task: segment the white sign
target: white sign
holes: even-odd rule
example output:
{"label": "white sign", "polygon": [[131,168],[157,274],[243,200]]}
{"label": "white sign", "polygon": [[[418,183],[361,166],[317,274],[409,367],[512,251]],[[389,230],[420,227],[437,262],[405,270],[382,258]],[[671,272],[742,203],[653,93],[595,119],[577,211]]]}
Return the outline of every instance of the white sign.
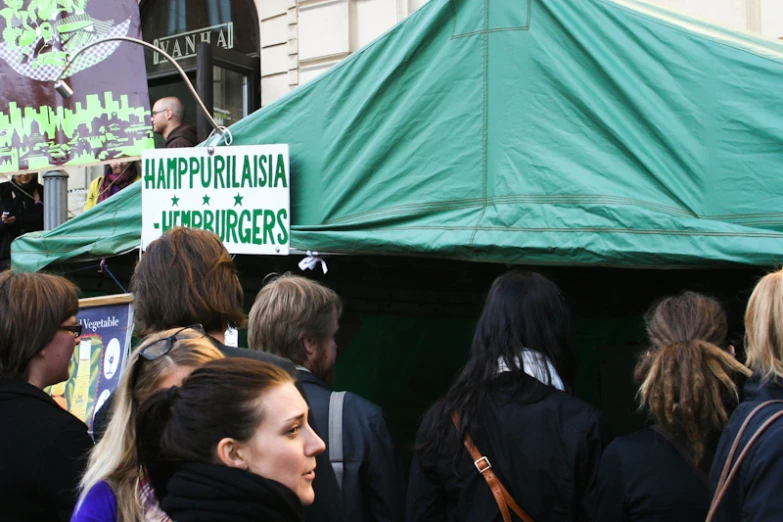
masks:
{"label": "white sign", "polygon": [[211,155],[208,147],[148,150],[142,154],[142,249],[169,229],[179,226],[209,230],[218,235],[230,253],[288,255],[290,242],[290,170],[287,144],[214,147]]}

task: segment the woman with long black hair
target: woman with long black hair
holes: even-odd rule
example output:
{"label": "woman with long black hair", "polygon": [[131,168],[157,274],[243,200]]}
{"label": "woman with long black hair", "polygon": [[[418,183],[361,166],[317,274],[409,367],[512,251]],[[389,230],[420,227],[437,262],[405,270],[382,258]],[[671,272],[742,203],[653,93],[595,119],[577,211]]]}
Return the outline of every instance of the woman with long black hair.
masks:
{"label": "woman with long black hair", "polygon": [[[502,520],[499,505],[481,470],[489,465],[503,486],[532,521],[593,521],[595,511],[594,488],[598,463],[603,449],[609,440],[608,429],[599,410],[571,395],[575,372],[575,356],[571,348],[570,314],[557,286],[538,273],[514,271],[500,276],[492,285],[474,335],[471,357],[444,398],[437,402],[426,415],[419,430],[409,484],[406,519],[410,522],[435,521],[485,522]],[[465,447],[470,439],[481,458],[474,458]]]}

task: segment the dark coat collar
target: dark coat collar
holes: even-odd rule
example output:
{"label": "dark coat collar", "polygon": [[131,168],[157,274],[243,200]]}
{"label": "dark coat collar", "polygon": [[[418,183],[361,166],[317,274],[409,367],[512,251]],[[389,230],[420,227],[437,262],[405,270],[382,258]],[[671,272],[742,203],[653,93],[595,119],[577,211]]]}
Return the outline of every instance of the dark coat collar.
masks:
{"label": "dark coat collar", "polygon": [[33,385],[28,382],[14,379],[0,378],[0,401],[13,399],[17,399],[23,397],[41,401],[58,409],[62,408],[47,394],[42,390]]}
{"label": "dark coat collar", "polygon": [[780,379],[776,379],[768,381],[762,381],[757,375],[753,375],[746,383],[744,387],[745,401],[754,402],[762,402],[770,400],[783,400],[783,383]]}
{"label": "dark coat collar", "polygon": [[310,371],[297,368],[297,377],[300,382],[305,383],[317,385],[326,389],[330,389],[328,385],[321,379],[310,372]]}

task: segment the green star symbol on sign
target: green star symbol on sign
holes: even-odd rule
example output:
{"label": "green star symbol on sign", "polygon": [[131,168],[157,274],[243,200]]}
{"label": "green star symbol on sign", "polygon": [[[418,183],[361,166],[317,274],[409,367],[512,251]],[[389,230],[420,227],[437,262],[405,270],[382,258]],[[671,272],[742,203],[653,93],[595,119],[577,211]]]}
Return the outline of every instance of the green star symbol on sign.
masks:
{"label": "green star symbol on sign", "polygon": [[178,206],[178,201],[179,203],[180,198],[176,197],[176,195],[175,195],[171,198],[172,204],[172,206]]}
{"label": "green star symbol on sign", "polygon": [[235,196],[234,197],[235,201],[235,205],[233,206],[238,206],[236,205],[242,206],[242,202],[243,196],[242,197],[239,193]]}
{"label": "green star symbol on sign", "polygon": [[211,199],[208,195],[204,195],[203,198],[203,205],[210,205],[210,199]]}

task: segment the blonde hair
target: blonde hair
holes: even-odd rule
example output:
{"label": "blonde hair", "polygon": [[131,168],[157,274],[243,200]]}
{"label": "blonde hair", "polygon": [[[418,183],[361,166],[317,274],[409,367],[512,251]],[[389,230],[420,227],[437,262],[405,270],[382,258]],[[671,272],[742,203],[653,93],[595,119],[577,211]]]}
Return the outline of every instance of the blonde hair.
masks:
{"label": "blonde hair", "polygon": [[763,380],[772,380],[776,378],[783,378],[783,269],[769,274],[763,277],[756,286],[749,300],[745,316],[745,330],[746,364]]}
{"label": "blonde hair", "polygon": [[640,407],[646,407],[658,424],[687,448],[694,464],[700,465],[705,452],[705,442],[711,433],[724,427],[729,417],[731,404],[739,401],[737,380],[750,375],[750,371],[719,346],[725,343],[727,328],[725,312],[717,300],[694,292],[686,292],[681,295],[667,298],[658,303],[646,317],[647,332],[652,345],[650,351],[642,355],[635,370],[636,381],[641,383],[639,390]]}
{"label": "blonde hair", "polygon": [[[143,499],[140,498],[138,485],[141,477],[136,451],[136,418],[139,405],[155,392],[161,380],[178,367],[198,367],[209,361],[224,358],[223,354],[200,332],[176,328],[150,335],[133,351],[116,392],[117,396],[112,415],[104,436],[91,452],[87,468],[81,482],[82,498],[97,482],[106,481],[115,493],[117,501],[117,522],[133,522],[144,519]],[[146,347],[160,340],[170,338],[176,334],[171,350],[165,355],[153,360],[140,359],[139,353]],[[133,376],[138,371],[135,389],[131,389]]]}
{"label": "blonde hair", "polygon": [[286,273],[274,278],[260,290],[250,311],[248,325],[248,344],[251,349],[270,352],[292,360],[296,364],[303,365],[307,357],[304,347],[305,337],[311,337],[320,342],[328,337],[335,320],[342,313],[342,304],[340,298],[334,291],[315,281],[296,275]]}

